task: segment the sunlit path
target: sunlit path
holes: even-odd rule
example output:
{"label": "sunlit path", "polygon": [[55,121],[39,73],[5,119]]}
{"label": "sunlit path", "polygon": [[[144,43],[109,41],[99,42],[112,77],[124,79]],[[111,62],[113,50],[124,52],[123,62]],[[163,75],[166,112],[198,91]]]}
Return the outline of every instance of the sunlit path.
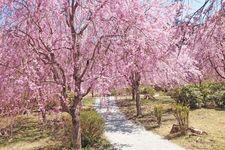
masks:
{"label": "sunlit path", "polygon": [[118,107],[116,106],[115,99],[114,97],[109,97],[104,99],[98,98],[96,100],[96,108],[99,113],[103,116],[106,121],[106,128],[105,135],[108,139],[114,146],[116,149],[127,150],[180,150],[184,149],[174,144],[167,140],[163,139],[159,136],[147,131],[141,126],[135,124],[130,121],[128,121],[124,115],[120,112]]}

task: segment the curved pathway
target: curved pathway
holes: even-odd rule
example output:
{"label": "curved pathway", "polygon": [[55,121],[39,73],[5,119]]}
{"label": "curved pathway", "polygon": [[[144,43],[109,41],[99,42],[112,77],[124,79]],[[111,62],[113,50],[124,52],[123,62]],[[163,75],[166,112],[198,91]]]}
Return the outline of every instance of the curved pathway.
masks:
{"label": "curved pathway", "polygon": [[120,112],[118,107],[116,106],[115,99],[114,97],[107,97],[105,98],[97,98],[96,101],[95,106],[97,111],[102,115],[106,122],[106,126],[105,135],[114,147],[115,149],[124,150],[184,150],[184,149],[174,144],[167,140],[163,139],[159,136],[152,133],[153,132],[147,131],[144,128],[144,127],[137,125],[126,119],[126,117]]}

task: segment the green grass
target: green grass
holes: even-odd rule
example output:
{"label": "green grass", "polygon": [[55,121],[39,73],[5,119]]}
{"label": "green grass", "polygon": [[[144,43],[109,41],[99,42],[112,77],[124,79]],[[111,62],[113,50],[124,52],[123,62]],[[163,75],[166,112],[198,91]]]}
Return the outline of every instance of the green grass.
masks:
{"label": "green grass", "polygon": [[[208,133],[208,135],[197,136],[185,135],[187,136],[178,137],[171,139],[171,141],[186,148],[190,150],[221,150],[225,149],[225,110],[205,109],[199,109],[195,110],[190,110],[190,126],[197,128],[204,131]],[[142,99],[142,103],[143,117],[136,117],[135,102],[129,99],[118,99],[117,103],[120,107],[121,111],[131,120],[135,122],[143,125],[148,130],[150,130],[162,136],[162,137],[166,137],[169,133],[173,124],[177,124],[172,112],[172,103],[174,102],[170,97],[166,96],[158,96],[156,101],[150,100],[146,100]],[[153,113],[154,107],[159,104],[163,105],[164,112],[162,118],[162,126],[158,128],[156,119]]]}
{"label": "green grass", "polygon": [[[11,137],[0,138],[0,150],[9,150],[7,149],[14,150],[18,150],[43,149],[56,149],[62,145],[62,139],[59,137],[62,137],[64,131],[60,130],[54,131],[46,125],[40,123],[39,119],[37,115],[33,114],[34,115],[30,115],[18,116],[15,118],[13,130],[13,136]],[[9,126],[8,121],[5,125],[5,126]],[[8,118],[9,121],[12,118]],[[3,119],[6,120],[6,118]]]}
{"label": "green grass", "polygon": [[94,102],[93,98],[91,97],[87,97],[83,99],[82,102],[82,103],[84,107],[84,109],[93,108]]}
{"label": "green grass", "polygon": [[[49,114],[47,117],[48,120],[46,124],[41,123],[40,119],[38,115],[39,114],[24,115],[16,116],[15,118],[3,117],[5,118],[0,118],[0,129],[3,128],[9,128],[10,126],[11,121],[14,120],[13,125],[13,136],[11,137],[1,137],[0,135],[0,150],[63,150],[61,149],[68,150],[72,150],[70,144],[70,136],[66,134],[65,136],[65,134],[67,127],[64,125],[59,125],[59,126],[52,124],[53,120],[55,120],[61,118],[63,114],[59,113],[60,114]],[[100,143],[98,143],[97,147],[97,149],[101,150],[102,149],[103,150],[112,149],[111,145],[103,136]],[[94,102],[92,98],[85,98],[83,102],[84,107],[81,111],[87,111],[85,110],[93,109],[93,102]],[[96,148],[86,148],[86,150],[96,149]]]}

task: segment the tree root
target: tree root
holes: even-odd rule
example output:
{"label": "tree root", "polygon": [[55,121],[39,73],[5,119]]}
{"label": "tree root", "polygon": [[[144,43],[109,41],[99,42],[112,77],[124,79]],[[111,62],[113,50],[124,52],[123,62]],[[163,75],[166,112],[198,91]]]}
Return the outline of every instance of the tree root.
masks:
{"label": "tree root", "polygon": [[172,128],[169,135],[166,136],[167,139],[170,139],[178,137],[185,135],[187,135],[187,134],[192,136],[207,135],[208,135],[208,133],[199,129],[193,128],[195,127],[190,127],[184,130],[181,129],[179,125],[173,124]]}

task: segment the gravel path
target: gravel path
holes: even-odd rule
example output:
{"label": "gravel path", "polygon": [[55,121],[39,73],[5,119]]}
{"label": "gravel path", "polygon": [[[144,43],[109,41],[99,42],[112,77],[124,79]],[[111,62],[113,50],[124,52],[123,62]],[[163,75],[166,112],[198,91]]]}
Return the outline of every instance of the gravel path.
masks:
{"label": "gravel path", "polygon": [[115,99],[114,97],[108,97],[106,98],[97,98],[96,101],[95,105],[98,112],[103,116],[106,121],[106,126],[105,135],[110,142],[112,143],[115,148],[115,149],[124,150],[184,150],[184,149],[174,144],[167,140],[163,139],[159,136],[152,133],[153,132],[147,131],[144,128],[144,127],[137,125],[126,119],[126,117],[120,112],[118,107],[116,106]]}

